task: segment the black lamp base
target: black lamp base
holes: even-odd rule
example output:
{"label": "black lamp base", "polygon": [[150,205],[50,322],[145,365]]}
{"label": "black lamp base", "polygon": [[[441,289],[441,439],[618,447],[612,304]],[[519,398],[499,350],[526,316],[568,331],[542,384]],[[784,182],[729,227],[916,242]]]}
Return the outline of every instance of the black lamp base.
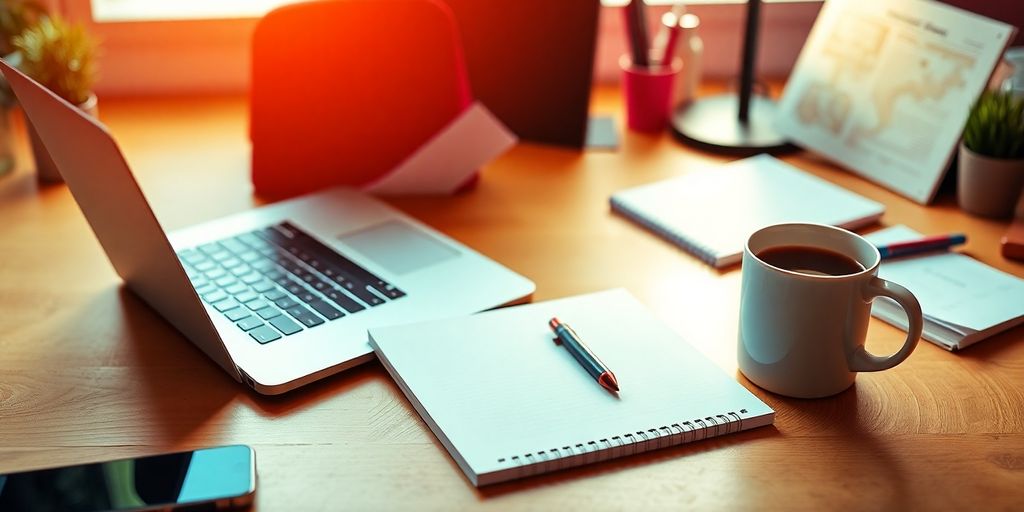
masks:
{"label": "black lamp base", "polygon": [[723,153],[745,155],[765,152],[770,153],[778,153],[795,149],[785,138],[774,129],[773,120],[777,103],[767,98],[756,96],[750,97],[748,123],[740,123],[738,115],[739,97],[733,93],[698,99],[691,103],[681,106],[674,112],[671,120],[672,130],[675,136],[685,143],[710,151]]}

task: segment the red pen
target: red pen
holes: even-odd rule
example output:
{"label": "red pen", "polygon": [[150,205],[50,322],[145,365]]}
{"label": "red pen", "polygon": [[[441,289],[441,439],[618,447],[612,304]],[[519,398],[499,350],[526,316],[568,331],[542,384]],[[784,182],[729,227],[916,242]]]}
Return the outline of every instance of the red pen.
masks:
{"label": "red pen", "polygon": [[549,326],[558,336],[556,342],[560,341],[562,346],[566,348],[579,364],[584,367],[591,376],[595,378],[600,385],[611,392],[619,392],[619,387],[616,377],[610,370],[583,342],[575,332],[568,325],[561,322],[556,318],[552,318],[549,322]]}
{"label": "red pen", "polygon": [[961,233],[956,234],[929,236],[914,240],[900,242],[877,246],[882,260],[925,252],[945,249],[966,243],[966,235]]}

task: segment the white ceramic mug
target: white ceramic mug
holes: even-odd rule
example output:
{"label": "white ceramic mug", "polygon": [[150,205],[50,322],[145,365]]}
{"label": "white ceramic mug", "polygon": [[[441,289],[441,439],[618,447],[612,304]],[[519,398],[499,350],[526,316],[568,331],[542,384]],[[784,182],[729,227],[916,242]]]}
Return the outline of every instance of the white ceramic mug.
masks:
{"label": "white ceramic mug", "polygon": [[[865,239],[844,229],[816,224],[780,224],[760,229],[749,237],[743,253],[739,337],[739,368],[748,379],[768,391],[793,397],[814,398],[835,395],[853,384],[857,372],[887,370],[904,361],[916,347],[922,331],[922,312],[917,299],[904,287],[877,277],[881,257],[877,249]],[[881,357],[869,353],[864,346],[870,315],[870,301],[879,296],[892,298],[902,307],[910,320],[907,338],[901,349],[891,356]],[[801,247],[830,251],[855,260],[864,269],[858,272],[835,276],[780,269],[767,263],[757,256],[768,248]]]}

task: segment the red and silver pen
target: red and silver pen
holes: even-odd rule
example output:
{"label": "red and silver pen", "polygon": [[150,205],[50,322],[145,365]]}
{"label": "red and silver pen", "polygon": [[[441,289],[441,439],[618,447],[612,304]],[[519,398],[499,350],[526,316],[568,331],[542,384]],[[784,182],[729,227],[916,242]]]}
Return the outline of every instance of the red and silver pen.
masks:
{"label": "red and silver pen", "polygon": [[568,325],[561,322],[556,318],[552,318],[549,322],[550,327],[558,337],[556,341],[560,342],[600,385],[612,392],[619,392],[619,387],[616,377],[600,359],[585,345],[579,337]]}
{"label": "red and silver pen", "polygon": [[877,246],[880,254],[883,260],[892,258],[925,252],[945,249],[966,243],[966,235],[960,233],[955,234],[943,235],[924,237],[919,239],[888,244]]}

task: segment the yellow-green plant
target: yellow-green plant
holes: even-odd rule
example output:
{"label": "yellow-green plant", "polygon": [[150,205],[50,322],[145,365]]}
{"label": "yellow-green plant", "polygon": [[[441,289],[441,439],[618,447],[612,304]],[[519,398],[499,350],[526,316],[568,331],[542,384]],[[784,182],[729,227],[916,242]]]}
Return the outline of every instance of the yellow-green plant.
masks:
{"label": "yellow-green plant", "polygon": [[6,56],[14,51],[13,44],[13,38],[19,35],[28,27],[37,23],[46,13],[45,7],[36,0],[0,0],[0,57]]}
{"label": "yellow-green plant", "polygon": [[96,63],[97,43],[86,31],[82,24],[70,23],[57,16],[42,18],[39,23],[26,29],[12,41],[21,58],[19,66],[21,70],[58,95],[75,105],[82,104],[90,98],[96,78]]}

